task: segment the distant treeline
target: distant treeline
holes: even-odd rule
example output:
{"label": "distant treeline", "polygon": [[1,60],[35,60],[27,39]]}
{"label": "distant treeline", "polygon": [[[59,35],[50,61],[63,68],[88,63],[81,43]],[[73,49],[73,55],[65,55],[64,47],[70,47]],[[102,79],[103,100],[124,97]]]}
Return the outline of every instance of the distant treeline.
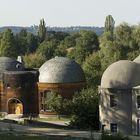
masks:
{"label": "distant treeline", "polygon": [[[103,32],[104,28],[102,27],[96,27],[92,26],[94,27],[88,26],[79,26],[63,27],[50,27],[48,26],[46,27],[47,31],[63,32],[72,33],[80,32],[78,31],[83,30],[87,30],[94,31],[99,37]],[[8,26],[0,27],[0,32],[2,32],[6,30],[7,28],[11,29],[14,34],[19,33],[22,29],[26,29],[28,33],[29,32],[35,34],[37,34],[38,28],[38,26],[34,25],[35,26],[28,27],[12,26]]]}

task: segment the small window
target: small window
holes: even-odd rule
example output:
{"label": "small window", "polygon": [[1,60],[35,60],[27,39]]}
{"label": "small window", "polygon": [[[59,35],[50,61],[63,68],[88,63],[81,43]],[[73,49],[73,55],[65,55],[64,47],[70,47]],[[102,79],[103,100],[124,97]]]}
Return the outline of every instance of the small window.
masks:
{"label": "small window", "polygon": [[40,97],[43,97],[43,92],[40,92]]}
{"label": "small window", "polygon": [[114,107],[117,106],[117,101],[115,96],[114,95],[110,95],[110,107]]}
{"label": "small window", "polygon": [[137,96],[137,108],[140,108],[140,96]]}
{"label": "small window", "polygon": [[16,68],[19,69],[21,68],[21,64],[16,64]]}
{"label": "small window", "polygon": [[7,88],[10,88],[10,84],[8,82],[6,85]]}
{"label": "small window", "polygon": [[111,132],[117,132],[117,124],[115,123],[111,123],[111,127],[110,125],[111,129]]}
{"label": "small window", "polygon": [[44,110],[44,106],[45,105],[41,104],[41,110]]}

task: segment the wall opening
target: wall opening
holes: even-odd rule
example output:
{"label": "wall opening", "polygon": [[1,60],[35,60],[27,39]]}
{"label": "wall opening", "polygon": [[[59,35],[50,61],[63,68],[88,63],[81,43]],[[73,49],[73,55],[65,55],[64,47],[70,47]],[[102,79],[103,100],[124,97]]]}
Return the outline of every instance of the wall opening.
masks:
{"label": "wall opening", "polygon": [[23,114],[23,105],[21,101],[15,98],[11,99],[8,101],[8,114]]}

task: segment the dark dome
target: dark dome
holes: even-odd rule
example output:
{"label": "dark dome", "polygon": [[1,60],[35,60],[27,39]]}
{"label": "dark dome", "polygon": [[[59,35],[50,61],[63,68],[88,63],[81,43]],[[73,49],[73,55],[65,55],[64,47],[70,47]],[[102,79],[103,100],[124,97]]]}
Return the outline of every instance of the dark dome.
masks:
{"label": "dark dome", "polygon": [[130,88],[140,85],[140,64],[136,63],[132,61],[125,60],[121,60],[121,61],[116,62],[110,65],[105,71],[102,77],[101,82],[101,87],[104,88],[116,88],[123,89]]}
{"label": "dark dome", "polygon": [[21,63],[11,58],[5,57],[0,57],[0,80],[2,77],[2,73],[5,71],[18,71],[23,70],[23,67]]}
{"label": "dark dome", "polygon": [[39,70],[40,74],[39,78],[39,82],[44,83],[70,83],[85,82],[85,78],[84,73],[79,64],[78,64],[74,61],[68,58],[62,57],[56,57],[52,59],[51,59],[43,64],[40,68]]}

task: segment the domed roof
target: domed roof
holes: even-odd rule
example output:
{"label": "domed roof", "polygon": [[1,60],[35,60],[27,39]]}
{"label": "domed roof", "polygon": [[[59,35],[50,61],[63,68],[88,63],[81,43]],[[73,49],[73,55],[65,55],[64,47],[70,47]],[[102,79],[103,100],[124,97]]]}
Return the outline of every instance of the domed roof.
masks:
{"label": "domed roof", "polygon": [[85,78],[84,73],[79,64],[78,64],[74,61],[68,58],[62,57],[56,57],[52,59],[51,59],[43,64],[40,68],[39,70],[40,74],[39,78],[39,82],[44,83],[69,83],[84,82],[85,80]]}
{"label": "domed roof", "polygon": [[110,65],[105,71],[102,77],[101,82],[101,88],[118,88],[122,89],[131,88],[135,86],[140,85],[140,64],[136,63],[132,61],[125,60],[121,60],[121,61],[116,62]]}
{"label": "domed roof", "polygon": [[23,68],[22,64],[19,62],[11,58],[7,57],[0,57],[0,71],[4,71],[7,70],[11,71],[22,70]]}

